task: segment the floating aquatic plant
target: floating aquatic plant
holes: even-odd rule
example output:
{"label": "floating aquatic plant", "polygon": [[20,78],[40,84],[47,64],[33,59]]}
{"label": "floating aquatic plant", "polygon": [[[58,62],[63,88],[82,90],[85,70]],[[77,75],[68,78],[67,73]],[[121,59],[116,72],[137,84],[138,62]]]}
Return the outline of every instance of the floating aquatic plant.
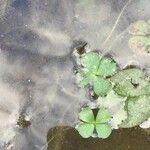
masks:
{"label": "floating aquatic plant", "polygon": [[124,128],[133,127],[137,125],[139,125],[147,119],[149,118],[150,114],[150,82],[143,71],[143,70],[136,68],[129,68],[131,69],[126,69],[119,72],[111,78],[111,81],[115,83],[114,90],[117,94],[123,97],[126,97],[125,107],[128,115],[127,119],[123,121],[123,123],[119,126]]}
{"label": "floating aquatic plant", "polygon": [[88,107],[84,108],[82,108],[81,112],[79,114],[80,123],[76,128],[81,136],[84,138],[88,138],[93,135],[94,130],[96,129],[97,134],[99,138],[103,138],[104,139],[108,137],[111,133],[112,130],[110,125],[109,122],[111,120],[111,116],[107,109],[103,108],[101,108],[99,109],[96,117],[94,115],[92,109],[91,109]]}
{"label": "floating aquatic plant", "polygon": [[130,69],[125,69],[120,71],[111,78],[111,82],[113,82],[115,84],[114,89],[117,94],[122,96],[129,97],[142,96],[146,95],[150,95],[150,83],[148,79],[143,71],[144,70],[142,70],[138,68],[128,68]]}
{"label": "floating aquatic plant", "polygon": [[93,87],[94,92],[99,96],[104,96],[111,90],[112,86],[111,82],[109,81],[109,77],[110,77],[116,73],[117,69],[116,63],[110,58],[104,57],[95,52],[90,52],[81,57],[81,63],[82,67],[79,71],[79,72],[83,78],[84,79],[80,82],[80,86],[84,86],[83,87],[89,84],[90,83]]}
{"label": "floating aquatic plant", "polygon": [[[104,139],[108,137],[111,133],[112,129],[124,128],[128,128],[136,126],[142,123],[150,117],[150,80],[148,76],[142,69],[135,67],[128,67],[122,70],[118,70],[117,65],[111,58],[101,56],[101,55],[95,52],[90,52],[82,55],[80,57],[81,66],[80,67],[79,72],[82,77],[82,79],[79,84],[83,87],[89,85],[93,87],[93,90],[98,98],[95,103],[98,108],[100,105],[100,109],[98,111],[97,116],[95,117],[91,108],[87,107],[82,109],[79,115],[80,122],[76,128],[81,136],[85,138],[92,136],[94,131],[96,131],[99,138],[103,138]],[[145,27],[139,31],[135,29],[138,33],[142,32],[144,36],[148,29],[144,31]],[[134,35],[135,30],[132,34]]]}
{"label": "floating aquatic plant", "polygon": [[129,43],[129,47],[134,50],[136,51],[137,50],[141,52],[150,53],[150,23],[145,21],[138,21],[134,23],[129,27],[129,33],[132,35],[134,35],[130,38]]}

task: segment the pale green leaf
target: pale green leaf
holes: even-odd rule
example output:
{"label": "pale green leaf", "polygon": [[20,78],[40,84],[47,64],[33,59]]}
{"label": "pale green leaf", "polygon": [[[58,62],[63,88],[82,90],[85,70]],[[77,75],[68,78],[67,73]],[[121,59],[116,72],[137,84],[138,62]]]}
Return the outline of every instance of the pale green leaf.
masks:
{"label": "pale green leaf", "polygon": [[119,107],[113,115],[113,119],[112,117],[110,124],[111,122],[111,124],[114,129],[118,129],[120,124],[126,119],[127,119],[127,111],[125,109],[124,105],[123,105]]}
{"label": "pale green leaf", "polygon": [[107,80],[100,78],[95,78],[94,81],[94,92],[99,96],[103,96],[107,95],[107,94],[112,88],[112,84]]}
{"label": "pale green leaf", "polygon": [[98,134],[98,137],[104,139],[108,137],[109,137],[110,133],[111,135],[112,130],[110,125],[108,124],[97,124],[96,126],[96,130]]}
{"label": "pale green leaf", "polygon": [[150,97],[148,96],[139,96],[141,97],[129,98],[126,104],[126,109],[128,113],[127,119],[119,126],[123,128],[128,128],[133,127],[139,125],[143,122],[150,117]]}
{"label": "pale green leaf", "polygon": [[112,77],[111,76],[111,81],[115,83],[120,83],[120,82],[132,79],[137,80],[135,79],[145,78],[145,74],[144,73],[141,69],[137,68],[131,68],[129,69],[125,69],[120,71]]}
{"label": "pale green leaf", "polygon": [[116,73],[117,69],[116,63],[111,59],[109,58],[103,57],[100,62],[100,63],[99,67],[97,71],[97,75],[99,75],[105,77],[111,76]]}
{"label": "pale green leaf", "polygon": [[100,108],[100,109],[97,114],[96,119],[96,123],[106,123],[110,121],[111,120],[111,116],[109,112],[106,108]]}
{"label": "pale green leaf", "polygon": [[135,68],[131,68],[133,69],[129,69],[123,70],[119,72],[110,79],[112,83],[113,82],[115,84],[114,89],[116,93],[122,96],[129,97],[127,96],[133,97],[143,95],[150,95],[150,83],[146,78],[144,72],[142,70]]}
{"label": "pale green leaf", "polygon": [[101,58],[100,58],[99,54],[98,54],[94,52],[90,52],[86,54],[82,57],[81,58],[81,62],[82,66],[83,66],[89,70],[91,71],[96,70],[97,70],[99,65],[100,61]]}
{"label": "pale green leaf", "polygon": [[84,138],[89,138],[93,133],[94,129],[94,125],[92,124],[84,123],[80,123],[77,128],[76,128],[80,135]]}
{"label": "pale green leaf", "polygon": [[79,119],[85,122],[89,123],[93,123],[94,121],[94,115],[92,110],[88,107],[84,108],[82,108],[81,112],[79,114]]}

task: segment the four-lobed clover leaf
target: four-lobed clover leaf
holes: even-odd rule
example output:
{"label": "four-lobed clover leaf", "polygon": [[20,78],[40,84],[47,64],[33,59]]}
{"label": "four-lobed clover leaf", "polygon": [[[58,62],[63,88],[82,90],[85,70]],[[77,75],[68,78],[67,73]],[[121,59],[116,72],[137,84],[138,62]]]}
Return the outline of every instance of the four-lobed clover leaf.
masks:
{"label": "four-lobed clover leaf", "polygon": [[82,67],[80,71],[79,72],[83,78],[84,79],[80,82],[80,86],[84,86],[83,87],[89,84],[90,83],[93,87],[94,92],[99,96],[103,96],[107,95],[107,93],[111,90],[112,86],[111,82],[107,79],[116,73],[117,69],[116,63],[110,58],[104,57],[95,52],[90,52],[81,57],[81,63]]}
{"label": "four-lobed clover leaf", "polygon": [[111,134],[112,130],[110,125],[109,122],[111,120],[111,116],[107,109],[103,108],[101,108],[99,109],[96,117],[94,115],[92,109],[91,109],[88,107],[84,108],[82,108],[81,112],[79,114],[79,118],[81,122],[77,126],[76,128],[80,135],[84,138],[88,138],[93,135],[94,130],[96,130],[98,137],[104,139],[106,138]]}
{"label": "four-lobed clover leaf", "polygon": [[129,46],[131,49],[136,51],[137,50],[141,52],[143,52],[150,53],[150,24],[148,22],[144,21],[140,20],[142,21],[138,21],[132,24],[131,25],[129,28],[129,33],[134,36],[130,38],[129,42]]}

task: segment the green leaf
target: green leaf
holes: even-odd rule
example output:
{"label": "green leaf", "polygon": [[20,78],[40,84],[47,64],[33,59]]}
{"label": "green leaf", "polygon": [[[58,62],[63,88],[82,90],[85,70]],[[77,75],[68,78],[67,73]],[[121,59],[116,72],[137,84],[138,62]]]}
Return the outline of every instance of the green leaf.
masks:
{"label": "green leaf", "polygon": [[130,39],[128,43],[129,47],[133,50],[137,50],[143,52],[150,53],[150,37],[146,36],[134,36],[131,38]]}
{"label": "green leaf", "polygon": [[150,24],[149,24],[145,21],[142,20],[138,21],[132,24],[131,25],[129,28],[129,33],[133,35],[149,35],[150,33]]}
{"label": "green leaf", "polygon": [[[121,83],[117,84],[116,85],[114,88],[114,89],[117,93],[118,94],[125,97],[128,96],[133,96],[131,97],[136,96],[138,95],[135,95],[135,92],[133,92],[137,89],[134,89],[134,87],[130,81],[131,80],[126,80],[128,81],[119,82]],[[139,93],[137,93],[137,94],[141,94]]]}
{"label": "green leaf", "polygon": [[89,84],[93,77],[94,76],[90,74],[88,75],[87,76],[83,78],[84,79],[80,81],[79,86],[84,87]]}
{"label": "green leaf", "polygon": [[101,61],[98,69],[97,74],[102,76],[105,77],[111,76],[116,73],[117,69],[116,63],[111,59],[109,58],[103,57]]}
{"label": "green leaf", "polygon": [[94,115],[92,110],[88,107],[84,108],[82,108],[81,113],[80,111],[79,116],[80,120],[81,120],[88,123],[93,123],[94,121]]}
{"label": "green leaf", "polygon": [[150,95],[150,83],[146,78],[144,72],[142,70],[135,68],[131,68],[133,69],[129,69],[123,70],[119,72],[110,79],[111,81],[115,83],[115,84],[114,88],[113,88],[116,93],[122,96],[129,97],[129,96],[132,97],[144,95]]}
{"label": "green leaf", "polygon": [[129,80],[121,82],[115,86],[114,90],[120,95],[124,96],[128,96],[132,97],[144,95],[150,95],[150,82],[143,79],[140,79],[136,81],[132,80],[134,81]]}
{"label": "green leaf", "polygon": [[97,70],[100,62],[101,57],[99,56],[100,55],[94,52],[90,52],[86,54],[82,57],[81,58],[81,62],[82,66],[83,66],[89,70],[91,70],[89,71]]}
{"label": "green leaf", "polygon": [[111,81],[115,83],[120,83],[120,82],[132,79],[137,80],[138,79],[145,78],[145,74],[144,73],[141,69],[137,68],[131,68],[129,69],[125,69],[120,71],[112,77],[111,76]]}
{"label": "green leaf", "polygon": [[123,128],[128,128],[133,127],[139,125],[144,122],[144,121],[150,117],[150,97],[148,96],[139,96],[141,97],[129,98],[126,104],[126,108],[128,113],[128,116],[127,119],[119,126]]}
{"label": "green leaf", "polygon": [[110,125],[106,124],[97,124],[96,126],[96,130],[98,134],[98,137],[104,139],[108,137],[109,137],[110,133],[111,135],[112,130]]}
{"label": "green leaf", "polygon": [[109,112],[106,108],[100,108],[100,110],[99,110],[97,115],[96,118],[96,123],[105,123],[110,121],[111,120],[111,116]]}
{"label": "green leaf", "polygon": [[94,129],[94,125],[92,124],[84,123],[80,123],[78,127],[76,128],[81,136],[84,138],[89,138],[93,133]]}
{"label": "green leaf", "polygon": [[107,93],[111,90],[112,86],[110,82],[107,80],[100,78],[95,78],[94,81],[94,92],[99,96],[103,96],[107,95]]}

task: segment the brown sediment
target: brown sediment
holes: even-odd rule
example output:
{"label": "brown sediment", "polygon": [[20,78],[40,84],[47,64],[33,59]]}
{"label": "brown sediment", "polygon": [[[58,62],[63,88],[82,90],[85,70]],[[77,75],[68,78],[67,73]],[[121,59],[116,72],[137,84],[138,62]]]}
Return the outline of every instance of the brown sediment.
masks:
{"label": "brown sediment", "polygon": [[48,146],[47,150],[149,150],[150,146],[150,141],[149,134],[142,129],[138,128],[139,127],[127,129],[121,129],[113,131],[109,138],[103,140],[98,138],[91,138],[93,137],[86,139],[82,138],[74,128],[68,127],[56,127],[51,129],[50,129],[47,136]]}

